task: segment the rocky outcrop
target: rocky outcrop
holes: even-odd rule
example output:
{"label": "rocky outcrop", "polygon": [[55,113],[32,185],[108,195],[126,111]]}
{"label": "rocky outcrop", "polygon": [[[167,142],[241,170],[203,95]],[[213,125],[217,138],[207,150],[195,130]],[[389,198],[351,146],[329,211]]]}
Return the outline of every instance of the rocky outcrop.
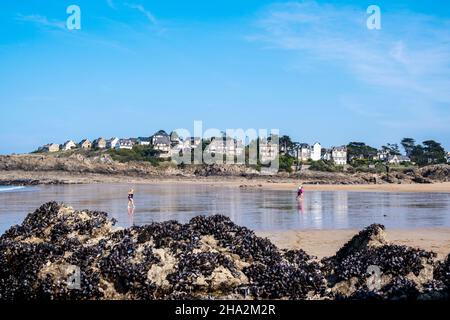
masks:
{"label": "rocky outcrop", "polygon": [[434,181],[446,182],[450,181],[450,165],[445,164],[442,164],[438,165],[433,165],[424,167],[418,170],[419,174],[425,178],[429,180]]}
{"label": "rocky outcrop", "polygon": [[156,175],[159,171],[149,163],[141,162],[120,163],[112,160],[108,155],[101,155],[92,157],[84,156],[80,154],[73,154],[69,157],[64,156],[36,154],[30,155],[0,156],[0,171],[18,170],[27,171],[59,171],[75,173],[115,174],[141,174]]}
{"label": "rocky outcrop", "polygon": [[12,227],[0,239],[0,300],[48,299],[279,299],[448,299],[450,279],[449,262],[437,264],[434,253],[387,243],[382,225],[372,225],[357,235],[332,257],[318,261],[302,250],[280,250],[267,239],[257,237],[251,230],[237,225],[224,216],[196,217],[186,224],[171,221],[124,229],[114,228],[114,220],[109,220],[106,213],[89,211],[76,211],[66,206],[52,202],[43,205],[33,213],[29,214],[21,225]]}

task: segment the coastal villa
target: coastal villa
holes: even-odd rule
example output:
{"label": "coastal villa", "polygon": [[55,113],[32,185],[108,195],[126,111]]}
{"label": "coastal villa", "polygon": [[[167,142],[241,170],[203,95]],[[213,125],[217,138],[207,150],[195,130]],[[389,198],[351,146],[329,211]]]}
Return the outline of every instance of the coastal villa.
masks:
{"label": "coastal villa", "polygon": [[321,159],[323,160],[332,162],[337,165],[346,165],[347,163],[347,147],[345,146],[341,146],[339,147],[333,147],[329,149],[322,149],[322,155]]}
{"label": "coastal villa", "polygon": [[171,145],[170,136],[163,130],[161,130],[157,132],[151,137],[151,143],[154,149],[154,150],[158,151],[159,157],[162,158],[166,158],[170,157]]}
{"label": "coastal villa", "polygon": [[212,137],[210,143],[206,149],[206,152],[213,154],[221,154],[229,156],[239,156],[243,154],[244,149],[243,142],[239,140],[228,137]]}
{"label": "coastal villa", "polygon": [[150,146],[151,142],[151,138],[149,137],[138,137],[137,140],[137,144],[143,146]]}
{"label": "coastal villa", "polygon": [[387,150],[378,150],[377,154],[373,157],[373,160],[386,161],[390,155],[389,151]]}
{"label": "coastal villa", "polygon": [[300,162],[305,162],[309,160],[311,157],[311,148],[309,144],[303,143],[299,146],[298,160],[302,161]]}
{"label": "coastal villa", "polygon": [[105,139],[103,138],[99,138],[95,140],[94,139],[93,146],[94,148],[99,149],[105,149],[107,145],[107,143]]}
{"label": "coastal villa", "polygon": [[176,131],[172,131],[170,135],[170,139],[172,147],[173,146],[175,146],[181,143],[182,141],[182,139],[181,139]]}
{"label": "coastal villa", "polygon": [[317,161],[322,159],[322,147],[320,143],[317,142],[311,146],[309,144],[303,143],[299,145],[299,149],[298,158],[301,162],[305,162],[309,160]]}
{"label": "coastal villa", "polygon": [[324,148],[322,150],[322,154],[321,159],[325,161],[331,161],[332,159],[332,149]]}
{"label": "coastal villa", "polygon": [[259,159],[262,163],[266,163],[272,161],[273,161],[278,157],[279,153],[279,145],[275,143],[273,143],[271,138],[270,137],[266,139],[262,138],[259,139]]}
{"label": "coastal villa", "polygon": [[312,147],[311,152],[311,160],[315,161],[319,161],[321,159],[321,155],[322,147],[320,143],[316,142]]}
{"label": "coastal villa", "polygon": [[62,150],[67,151],[74,149],[78,148],[77,147],[76,143],[72,140],[68,140],[70,141],[66,141],[62,146]]}
{"label": "coastal villa", "polygon": [[202,139],[198,137],[190,137],[183,139],[179,139],[179,143],[172,147],[171,154],[175,153],[184,152],[182,153],[190,152],[194,149],[197,149],[201,144]]}
{"label": "coastal villa", "polygon": [[339,147],[333,147],[331,150],[331,160],[337,165],[346,165],[347,163],[347,147],[345,146],[341,146]]}
{"label": "coastal villa", "polygon": [[60,146],[59,144],[51,143],[46,145],[45,145],[39,149],[39,151],[52,153],[60,151]]}
{"label": "coastal villa", "polygon": [[106,148],[110,149],[114,149],[116,148],[118,143],[119,143],[119,138],[113,137],[115,138],[112,138],[106,141]]}
{"label": "coastal villa", "polygon": [[119,139],[119,140],[115,146],[115,149],[122,149],[129,150],[133,149],[134,144],[132,140],[130,139]]}
{"label": "coastal villa", "polygon": [[82,140],[79,144],[80,148],[85,149],[83,150],[88,150],[92,148],[92,144],[89,139],[86,139]]}
{"label": "coastal villa", "polygon": [[387,158],[387,163],[392,164],[396,164],[407,163],[411,162],[411,159],[409,157],[401,155],[392,155]]}

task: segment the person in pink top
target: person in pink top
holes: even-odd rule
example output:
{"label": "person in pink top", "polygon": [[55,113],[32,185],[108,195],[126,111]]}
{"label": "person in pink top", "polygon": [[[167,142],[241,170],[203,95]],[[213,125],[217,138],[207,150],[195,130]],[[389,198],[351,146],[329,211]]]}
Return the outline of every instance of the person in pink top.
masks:
{"label": "person in pink top", "polygon": [[304,194],[304,189],[302,184],[301,186],[299,186],[297,193],[297,199],[303,200]]}

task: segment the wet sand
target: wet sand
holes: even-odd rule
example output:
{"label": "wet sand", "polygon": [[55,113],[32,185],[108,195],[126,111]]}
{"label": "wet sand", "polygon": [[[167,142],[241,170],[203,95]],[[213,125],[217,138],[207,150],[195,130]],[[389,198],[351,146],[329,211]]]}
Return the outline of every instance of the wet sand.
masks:
{"label": "wet sand", "polygon": [[[275,244],[281,248],[290,249],[302,249],[312,255],[322,258],[334,255],[343,245],[359,232],[359,230],[305,230],[301,231],[285,231],[263,232],[257,232],[257,236],[267,237]],[[434,228],[432,229],[392,230],[386,230],[388,236],[388,240],[394,244],[400,245],[404,245],[436,252],[439,259],[443,259],[450,254],[450,228]]]}

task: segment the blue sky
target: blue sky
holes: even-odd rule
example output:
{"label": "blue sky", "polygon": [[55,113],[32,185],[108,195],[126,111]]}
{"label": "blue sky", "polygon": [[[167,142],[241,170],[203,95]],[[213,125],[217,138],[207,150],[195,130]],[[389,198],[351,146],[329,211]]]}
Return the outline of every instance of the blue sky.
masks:
{"label": "blue sky", "polygon": [[[186,128],[193,131],[193,120],[202,120],[205,128],[231,129],[238,128],[275,128],[301,142],[320,142],[327,146],[344,144],[350,141],[363,141],[377,147],[409,135],[419,141],[435,138],[450,150],[450,7],[441,1],[301,1],[281,2],[245,0],[185,1],[165,0],[2,0],[0,6],[0,154],[28,152],[47,142],[61,143],[68,139],[79,141],[83,138],[147,136],[160,129]],[[70,31],[65,28],[66,8],[74,3],[81,8],[81,30]],[[372,3],[381,7],[382,30],[368,30],[366,9]]]}

